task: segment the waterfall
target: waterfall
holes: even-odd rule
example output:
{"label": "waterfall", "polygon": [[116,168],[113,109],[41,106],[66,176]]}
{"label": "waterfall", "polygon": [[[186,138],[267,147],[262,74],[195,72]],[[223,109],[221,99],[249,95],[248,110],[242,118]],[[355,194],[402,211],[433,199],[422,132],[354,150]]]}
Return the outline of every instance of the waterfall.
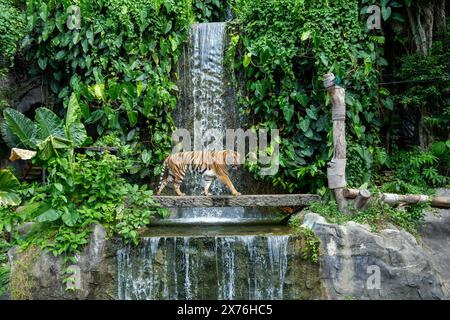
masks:
{"label": "waterfall", "polygon": [[[190,28],[189,43],[185,47],[179,67],[181,95],[174,116],[177,128],[187,129],[191,134],[191,150],[222,150],[226,148],[223,139],[215,140],[219,136],[225,137],[226,128],[233,129],[239,127],[238,107],[232,97],[234,93],[227,82],[227,71],[224,64],[224,54],[227,44],[226,23],[222,22],[215,23],[201,23],[195,24]],[[244,208],[197,208],[193,209],[178,209],[172,217],[174,221],[179,220],[183,223],[206,223],[235,222],[239,219],[250,216],[245,214]],[[199,195],[203,194],[203,181],[200,175],[192,176],[187,174],[182,185],[187,194]],[[217,195],[230,193],[226,187],[216,179],[209,188],[211,193]],[[237,189],[239,189],[239,182],[243,180],[239,172],[229,172]],[[207,130],[214,130],[211,135],[206,135]]]}
{"label": "waterfall", "polygon": [[288,253],[289,235],[279,236],[255,236],[195,237],[158,237],[144,238],[141,244],[135,248],[128,246],[117,252],[118,292],[118,298],[128,300],[139,299],[247,299],[283,299],[286,276],[288,272]]}
{"label": "waterfall", "polygon": [[[274,215],[255,208],[180,208],[173,211],[166,226],[159,226],[163,231],[142,239],[138,247],[126,246],[117,252],[117,288],[118,298],[128,300],[159,299],[280,299],[296,297],[300,294],[298,289],[292,289],[296,281],[302,281],[302,277],[296,277],[301,266],[298,255],[291,256],[289,243],[291,238],[276,227],[267,227],[262,234],[260,229],[251,230],[251,226],[245,225],[245,233],[239,225],[232,226],[234,233],[226,233],[223,225],[226,221],[241,224],[255,219],[258,223],[265,219],[273,221]],[[179,65],[181,96],[174,115],[176,126],[187,130],[195,136],[191,144],[195,150],[225,149],[222,140],[214,140],[228,129],[240,128],[239,115],[232,90],[227,80],[227,69],[224,64],[224,54],[227,44],[226,23],[204,23],[192,25],[188,42]],[[203,191],[203,183],[200,176],[187,175],[182,187],[187,194],[200,195]],[[251,191],[256,191],[252,181],[243,168],[229,173],[237,189],[246,193],[240,186],[249,180]],[[226,187],[216,180],[211,186],[211,194],[228,194]],[[201,229],[195,229],[204,223],[215,224]],[[205,132],[211,129],[215,130],[211,136],[205,137]],[[164,228],[173,228],[170,232],[164,234]],[[184,232],[189,227],[190,233]],[[189,226],[183,224],[196,223]],[[300,283],[297,288],[304,286]]]}

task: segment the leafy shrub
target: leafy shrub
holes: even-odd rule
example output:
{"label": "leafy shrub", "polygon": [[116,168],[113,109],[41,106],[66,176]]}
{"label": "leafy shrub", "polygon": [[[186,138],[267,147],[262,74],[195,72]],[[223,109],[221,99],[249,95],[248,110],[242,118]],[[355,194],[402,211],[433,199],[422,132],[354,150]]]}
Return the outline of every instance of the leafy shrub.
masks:
{"label": "leafy shrub", "polygon": [[9,280],[9,269],[8,264],[7,251],[10,247],[10,246],[1,236],[0,238],[0,297],[7,291]]}
{"label": "leafy shrub", "polygon": [[289,225],[292,229],[294,234],[302,237],[304,241],[304,245],[302,257],[306,260],[310,260],[314,263],[319,263],[320,247],[320,241],[319,237],[315,235],[313,231],[309,228],[302,227],[302,221],[301,216],[297,214],[291,217],[289,221]]}
{"label": "leafy shrub", "polygon": [[[392,115],[393,139],[392,144],[400,149],[404,148],[404,139],[414,145],[419,144],[423,149],[431,146],[433,140],[449,140],[450,106],[450,83],[449,79],[450,65],[450,53],[448,49],[450,33],[446,37],[442,35],[442,41],[436,40],[430,53],[427,57],[417,53],[403,56],[400,60],[395,75],[397,79],[410,81],[410,83],[396,87],[393,91],[393,97],[396,104],[396,108]],[[404,121],[406,113],[415,120],[409,126],[408,130],[399,130],[405,127]],[[412,131],[407,135],[403,131]]]}
{"label": "leafy shrub", "polygon": [[436,187],[443,186],[447,183],[447,177],[439,173],[439,169],[440,159],[431,151],[416,150],[414,151],[401,151],[392,156],[393,168],[396,173],[397,179],[405,182],[414,185],[424,188],[428,186],[432,186]]}
{"label": "leafy shrub", "polygon": [[84,126],[80,121],[80,108],[75,95],[71,95],[66,116],[63,122],[54,112],[44,107],[36,109],[36,114],[34,122],[15,109],[9,108],[5,109],[3,113],[5,121],[1,123],[1,131],[4,141],[12,148],[16,147],[36,150],[40,159],[44,161],[48,160],[54,155],[58,156],[67,151],[73,153],[73,148],[82,146],[91,140],[88,137]]}
{"label": "leafy shrub", "polygon": [[138,243],[137,229],[146,226],[149,222],[151,217],[159,213],[151,197],[153,193],[144,186],[140,187],[127,182],[121,175],[129,169],[129,163],[105,152],[101,154],[94,153],[78,154],[75,161],[72,165],[67,158],[53,158],[48,165],[48,183],[43,186],[30,186],[31,198],[22,212],[31,220],[42,224],[45,231],[32,234],[29,238],[29,243],[36,243],[48,248],[56,255],[73,253],[79,251],[87,241],[89,226],[93,223],[99,223],[105,226],[111,234],[119,234],[128,242]]}
{"label": "leafy shrub", "polygon": [[193,0],[192,3],[195,18],[197,22],[220,22],[225,21],[226,17],[226,13],[227,7],[229,1],[221,0]]}

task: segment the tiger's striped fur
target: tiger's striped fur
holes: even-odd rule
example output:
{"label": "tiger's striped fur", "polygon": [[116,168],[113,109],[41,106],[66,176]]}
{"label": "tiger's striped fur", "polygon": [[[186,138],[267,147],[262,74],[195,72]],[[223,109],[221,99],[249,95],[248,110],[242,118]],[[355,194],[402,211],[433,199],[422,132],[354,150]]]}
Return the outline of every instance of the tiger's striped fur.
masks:
{"label": "tiger's striped fur", "polygon": [[[185,176],[186,172],[198,173],[202,174],[205,180],[204,195],[210,195],[209,190],[211,184],[216,176],[220,181],[226,185],[233,195],[241,195],[235,188],[228,176],[227,168],[227,164],[234,165],[238,165],[240,160],[240,153],[230,150],[223,150],[221,151],[202,151],[180,152],[174,154],[168,157],[164,160],[163,167],[158,188],[157,195],[160,195],[169,182],[174,183],[174,187],[175,191],[178,196],[183,196],[186,194],[181,192],[180,186]],[[168,171],[168,176],[164,178],[165,171]]]}

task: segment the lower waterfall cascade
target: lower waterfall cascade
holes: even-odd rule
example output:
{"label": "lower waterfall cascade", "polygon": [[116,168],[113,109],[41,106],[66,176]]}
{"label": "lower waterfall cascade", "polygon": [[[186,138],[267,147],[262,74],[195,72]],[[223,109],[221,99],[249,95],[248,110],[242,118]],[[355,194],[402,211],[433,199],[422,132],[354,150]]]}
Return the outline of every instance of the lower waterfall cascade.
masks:
{"label": "lower waterfall cascade", "polygon": [[137,248],[125,247],[117,252],[118,299],[226,299],[284,299],[284,284],[288,270],[288,253],[289,235],[278,236],[233,236],[215,237],[208,241],[203,238],[187,237],[157,237],[143,238],[141,243]]}

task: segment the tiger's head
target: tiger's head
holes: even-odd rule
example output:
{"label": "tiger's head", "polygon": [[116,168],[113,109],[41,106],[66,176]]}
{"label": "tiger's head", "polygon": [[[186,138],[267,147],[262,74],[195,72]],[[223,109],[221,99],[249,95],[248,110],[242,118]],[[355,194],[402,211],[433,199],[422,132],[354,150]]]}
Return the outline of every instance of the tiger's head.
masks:
{"label": "tiger's head", "polygon": [[235,166],[240,165],[241,158],[240,154],[236,151],[230,150],[224,150],[223,153],[223,159],[226,165]]}

